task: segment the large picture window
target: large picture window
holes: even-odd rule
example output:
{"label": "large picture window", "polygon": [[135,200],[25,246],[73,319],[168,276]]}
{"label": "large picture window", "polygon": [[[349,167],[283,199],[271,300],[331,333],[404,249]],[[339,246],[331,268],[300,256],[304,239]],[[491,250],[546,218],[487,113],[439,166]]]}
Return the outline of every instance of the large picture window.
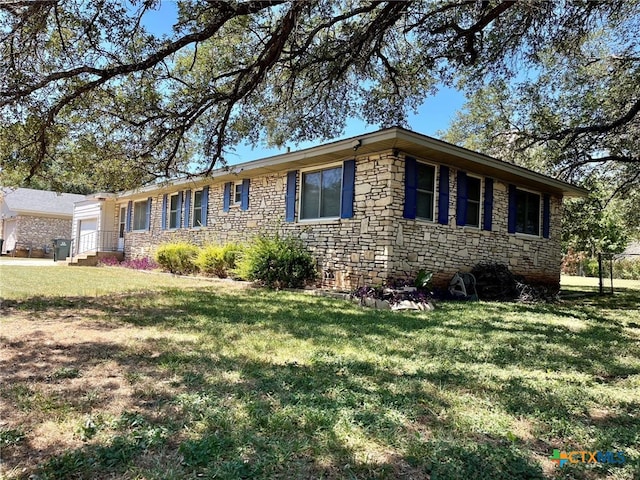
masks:
{"label": "large picture window", "polygon": [[535,193],[517,189],[516,192],[516,232],[533,235],[540,236],[540,195]]}
{"label": "large picture window", "polygon": [[300,218],[305,219],[335,218],[340,216],[341,195],[342,181],[342,166],[323,170],[304,173],[302,175],[301,211]]}
{"label": "large picture window", "polygon": [[429,220],[433,220],[434,216],[434,202],[435,180],[435,166],[417,163],[416,167],[417,171],[416,207],[416,217]]}
{"label": "large picture window", "polygon": [[133,230],[147,230],[148,226],[147,221],[147,210],[148,200],[143,201],[138,201],[133,204]]}

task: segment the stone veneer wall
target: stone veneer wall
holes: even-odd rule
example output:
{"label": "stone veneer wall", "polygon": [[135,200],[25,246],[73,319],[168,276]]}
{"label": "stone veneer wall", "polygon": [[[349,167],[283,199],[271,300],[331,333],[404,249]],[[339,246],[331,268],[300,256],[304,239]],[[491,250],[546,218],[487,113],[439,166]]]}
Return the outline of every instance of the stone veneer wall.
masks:
{"label": "stone veneer wall", "polygon": [[[125,253],[127,258],[152,255],[160,243],[183,240],[202,245],[209,243],[246,242],[259,232],[280,232],[299,235],[317,259],[323,286],[347,289],[366,284],[380,284],[390,277],[413,276],[420,268],[436,272],[435,282],[446,283],[456,271],[469,270],[479,261],[494,260],[509,264],[513,271],[538,280],[559,281],[560,251],[560,198],[552,198],[551,239],[515,236],[507,233],[507,187],[503,182],[494,181],[493,232],[455,225],[456,169],[450,168],[450,224],[402,219],[404,200],[404,158],[389,151],[370,156],[356,157],[356,174],[354,216],[349,219],[288,223],[284,220],[287,171],[250,178],[249,210],[243,211],[237,206],[232,205],[229,212],[223,212],[223,184],[209,185],[208,227],[161,230],[162,194],[153,195],[151,231],[125,234]],[[296,220],[298,215],[301,180],[298,176],[296,199]]]}
{"label": "stone veneer wall", "polygon": [[[531,281],[549,283],[559,283],[561,258],[561,220],[562,198],[552,196],[550,204],[551,210],[550,238],[508,233],[508,183],[494,179],[494,191],[492,231],[471,227],[456,226],[457,169],[450,167],[449,177],[449,225],[442,225],[437,222],[438,196],[438,183],[437,179],[435,196],[436,213],[434,222],[403,218],[404,187],[404,159],[396,159],[392,167],[393,178],[393,214],[397,219],[393,226],[393,261],[389,267],[392,275],[402,277],[408,273],[413,274],[421,269],[434,272],[434,284],[446,285],[457,271],[469,271],[479,262],[497,262],[507,264],[513,273],[524,276]],[[484,177],[482,177],[482,195],[484,195]],[[484,211],[481,198],[481,220]]]}
{"label": "stone veneer wall", "polygon": [[[249,210],[243,212],[238,206],[232,205],[229,212],[223,212],[223,184],[210,185],[208,211],[208,226],[204,228],[186,228],[171,230],[161,230],[162,194],[153,195],[151,231],[147,232],[131,232],[125,234],[125,254],[127,258],[147,256],[152,255],[159,244],[172,241],[185,240],[201,245],[209,243],[246,242],[259,232],[272,233],[276,231],[300,236],[318,260],[322,285],[327,287],[348,288],[357,285],[382,283],[388,274],[389,249],[391,242],[389,230],[393,222],[388,206],[392,202],[388,183],[391,179],[389,170],[394,158],[389,155],[377,155],[357,158],[354,215],[352,219],[285,223],[286,172],[250,178]],[[298,177],[296,199],[300,198],[300,179]],[[299,205],[297,201],[296,214],[297,219]]]}
{"label": "stone veneer wall", "polygon": [[16,222],[16,238],[18,243],[31,243],[32,248],[41,248],[48,247],[49,252],[49,256],[53,256],[52,243],[52,239],[57,238],[71,238],[72,222],[72,218],[62,218],[22,215],[15,216]]}

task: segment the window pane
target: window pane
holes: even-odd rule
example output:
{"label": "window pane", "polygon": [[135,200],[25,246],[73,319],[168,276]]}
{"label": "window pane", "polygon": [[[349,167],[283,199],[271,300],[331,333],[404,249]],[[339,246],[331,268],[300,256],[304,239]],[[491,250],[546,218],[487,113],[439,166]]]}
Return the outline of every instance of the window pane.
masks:
{"label": "window pane", "polygon": [[467,203],[467,212],[466,225],[475,227],[479,226],[480,206],[479,202],[471,201]]}
{"label": "window pane", "polygon": [[433,220],[434,193],[435,171],[435,167],[434,166],[417,163],[417,173],[416,212],[416,217],[425,219]]}
{"label": "window pane", "polygon": [[339,167],[332,169],[323,171],[322,174],[321,210],[320,215],[322,217],[336,217],[340,215],[341,191],[341,185],[342,169]]}
{"label": "window pane", "polygon": [[467,176],[467,196],[468,200],[480,202],[480,191],[481,190],[480,183],[480,179],[473,177]]}
{"label": "window pane", "polygon": [[174,195],[170,197],[170,205],[169,224],[169,228],[177,228],[177,213],[178,195]]}
{"label": "window pane", "polygon": [[431,192],[434,192],[435,167],[428,165],[417,163],[417,169],[418,177],[417,186],[418,190],[423,190]]}
{"label": "window pane", "polygon": [[242,184],[237,184],[235,185],[235,189],[234,202],[237,203],[241,203],[242,193]]}
{"label": "window pane", "polygon": [[193,226],[202,226],[201,218],[202,216],[202,191],[195,191],[194,194],[194,199],[193,222]]}
{"label": "window pane", "polygon": [[516,232],[525,233],[526,213],[526,192],[521,191],[517,189],[516,196]]}
{"label": "window pane", "polygon": [[433,220],[433,194],[431,193],[421,191],[417,191],[417,195],[416,216],[424,219]]}
{"label": "window pane", "polygon": [[534,235],[539,235],[540,206],[540,197],[537,195],[532,193],[528,193],[527,198],[527,214],[526,233]]}
{"label": "window pane", "polygon": [[534,235],[540,235],[540,196],[534,193],[518,190],[516,196],[516,232]]}
{"label": "window pane", "polygon": [[312,173],[303,174],[302,189],[302,197],[301,218],[306,219],[319,217],[320,199],[321,172],[314,172]]}
{"label": "window pane", "polygon": [[138,202],[134,203],[133,222],[133,230],[144,230],[147,228],[146,221],[146,217],[147,201]]}
{"label": "window pane", "polygon": [[126,223],[126,207],[122,207],[120,210],[119,234],[119,238],[124,238],[125,227]]}

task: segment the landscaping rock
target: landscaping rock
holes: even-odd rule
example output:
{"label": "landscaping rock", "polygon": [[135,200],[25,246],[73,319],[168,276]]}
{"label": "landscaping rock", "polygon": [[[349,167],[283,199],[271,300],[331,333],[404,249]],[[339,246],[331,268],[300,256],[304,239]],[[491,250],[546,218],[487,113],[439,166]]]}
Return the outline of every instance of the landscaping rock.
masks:
{"label": "landscaping rock", "polygon": [[372,308],[375,308],[376,304],[376,298],[366,297],[362,300],[364,300],[364,306]]}
{"label": "landscaping rock", "polygon": [[415,302],[410,300],[403,300],[395,304],[392,308],[392,310],[421,310],[418,303]]}
{"label": "landscaping rock", "polygon": [[375,307],[378,309],[386,310],[390,310],[391,308],[389,301],[385,300],[376,300],[375,303]]}

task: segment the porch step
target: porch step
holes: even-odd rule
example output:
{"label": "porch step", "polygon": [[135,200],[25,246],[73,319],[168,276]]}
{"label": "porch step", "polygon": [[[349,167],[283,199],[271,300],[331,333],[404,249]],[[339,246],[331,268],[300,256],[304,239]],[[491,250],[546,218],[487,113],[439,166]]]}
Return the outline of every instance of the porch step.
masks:
{"label": "porch step", "polygon": [[71,258],[72,257],[67,257],[66,261],[68,266],[96,266],[102,258],[115,257],[120,261],[124,260],[124,256],[123,252],[87,252]]}

